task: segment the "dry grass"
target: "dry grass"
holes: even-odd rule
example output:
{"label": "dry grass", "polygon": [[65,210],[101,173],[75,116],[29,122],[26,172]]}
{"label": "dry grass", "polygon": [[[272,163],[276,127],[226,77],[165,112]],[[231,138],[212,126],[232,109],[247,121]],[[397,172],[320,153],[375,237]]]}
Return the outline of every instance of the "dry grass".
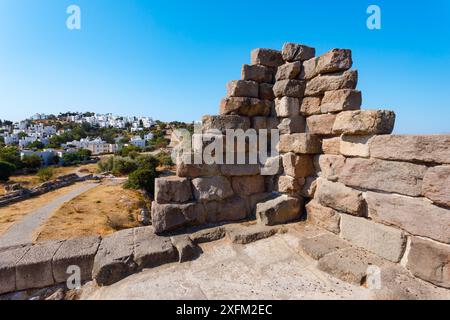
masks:
{"label": "dry grass", "polygon": [[[54,175],[53,179],[59,176],[65,175],[73,173],[79,172],[84,174],[95,173],[97,169],[97,164],[88,164],[86,165],[73,166],[65,167],[58,167],[54,168]],[[23,187],[27,188],[31,188],[36,186],[42,183],[36,175],[35,173],[30,175],[26,175],[14,176],[10,178],[9,183],[20,183]],[[5,192],[4,188],[4,184],[2,182],[0,189],[0,195],[4,194]]]}
{"label": "dry grass", "polygon": [[81,236],[102,235],[107,235],[119,230],[135,227],[139,226],[138,216],[143,204],[143,200],[141,194],[136,191],[123,189],[122,185],[112,184],[102,184],[96,187],[66,203],[53,214],[39,229],[35,234],[34,238],[37,242],[41,241],[57,239],[68,239]]}
{"label": "dry grass", "polygon": [[43,195],[19,202],[0,209],[0,235],[4,233],[12,224],[20,220],[25,216],[36,209],[45,205],[49,202],[58,197],[75,189],[79,187],[79,184],[76,184],[63,188],[44,194]]}

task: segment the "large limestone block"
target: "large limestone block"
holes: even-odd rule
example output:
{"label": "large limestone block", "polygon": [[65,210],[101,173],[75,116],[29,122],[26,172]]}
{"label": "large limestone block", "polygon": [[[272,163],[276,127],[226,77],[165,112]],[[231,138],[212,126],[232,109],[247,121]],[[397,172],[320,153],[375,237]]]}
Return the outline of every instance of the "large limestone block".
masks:
{"label": "large limestone block", "polygon": [[92,278],[95,279],[98,285],[103,286],[110,285],[126,277],[136,271],[137,267],[133,259],[134,249],[134,234],[133,229],[122,230],[109,236],[103,238],[95,258],[92,273]]}
{"label": "large limestone block", "polygon": [[299,115],[300,107],[300,103],[298,98],[288,97],[281,97],[283,98],[279,98],[275,99],[275,108],[277,117],[294,117]]}
{"label": "large limestone block", "polygon": [[364,218],[354,217],[345,214],[341,214],[341,236],[356,246],[361,247],[376,254],[381,257],[394,262],[399,262],[404,252],[406,244],[406,238],[404,233],[400,230],[370,221]]}
{"label": "large limestone block", "polygon": [[428,167],[424,166],[408,163],[372,159],[348,158],[339,176],[339,181],[348,186],[380,191],[390,192],[413,196],[420,196],[422,192],[422,180]]}
{"label": "large limestone block", "polygon": [[435,163],[450,164],[450,135],[385,135],[376,137],[371,141],[370,146],[371,156],[377,158],[390,160],[413,161]]}
{"label": "large limestone block", "polygon": [[247,196],[258,193],[261,193],[265,191],[265,181],[263,176],[258,175],[256,176],[250,176],[232,177],[232,186],[235,194],[243,196]]}
{"label": "large limestone block", "polygon": [[282,55],[284,60],[289,62],[296,61],[303,61],[308,60],[315,56],[315,48],[314,48],[304,45],[293,43],[284,43],[282,51]]}
{"label": "large limestone block", "polygon": [[166,177],[155,179],[155,201],[161,204],[168,203],[184,203],[189,201],[193,199],[192,192],[191,183],[189,179],[175,176]]}
{"label": "large limestone block", "polygon": [[320,97],[304,97],[301,104],[300,109],[300,113],[305,116],[309,116],[319,114],[321,113],[321,104],[322,98]]}
{"label": "large limestone block", "polygon": [[331,135],[333,132],[333,127],[336,117],[336,115],[332,114],[325,114],[321,115],[314,115],[306,118],[307,124],[307,131],[312,134],[325,135]]}
{"label": "large limestone block", "polygon": [[256,210],[257,221],[261,224],[270,226],[274,225],[287,223],[295,220],[301,217],[302,213],[302,199],[298,198],[290,197],[286,195],[282,195],[274,199],[258,204]]}
{"label": "large limestone block", "polygon": [[344,111],[359,110],[361,106],[362,102],[362,95],[360,91],[348,89],[341,89],[343,90],[329,91],[325,92],[321,107],[321,112],[324,113],[339,112]]}
{"label": "large limestone block", "polygon": [[215,164],[190,164],[183,161],[177,161],[177,177],[188,177],[195,178],[205,176],[214,176],[220,174],[220,167]]}
{"label": "large limestone block", "polygon": [[275,98],[275,96],[273,90],[273,84],[265,83],[260,83],[259,86],[259,98],[263,100],[274,100]]}
{"label": "large limestone block", "polygon": [[206,214],[204,206],[199,203],[177,204],[159,204],[154,202],[152,205],[152,224],[156,233],[173,230],[184,226],[192,224],[194,225],[204,223],[206,219]]}
{"label": "large limestone block", "polygon": [[253,117],[252,120],[252,128],[256,130],[267,130],[269,134],[271,129],[277,129],[279,122],[278,118],[274,117]]}
{"label": "large limestone block", "polygon": [[320,177],[327,179],[331,181],[337,181],[344,167],[346,159],[345,157],[338,155],[334,155],[325,154],[319,155],[314,157],[314,163],[316,168],[320,173]]}
{"label": "large limestone block", "polygon": [[303,183],[304,185],[304,181],[303,177],[298,179],[287,175],[282,175],[278,177],[276,191],[281,193],[285,193],[292,196],[298,196],[300,193]]}
{"label": "large limestone block", "polygon": [[334,134],[364,135],[376,135],[389,134],[393,132],[395,121],[395,113],[387,110],[359,110],[357,111],[348,111],[342,112],[337,115],[333,130]]}
{"label": "large limestone block", "polygon": [[430,201],[422,198],[414,198],[392,194],[386,194],[371,192],[367,192],[366,195],[369,216],[373,221],[398,227],[414,235],[430,238],[445,243],[450,243],[450,210],[433,205]]}
{"label": "large limestone block", "polygon": [[24,248],[19,248],[3,251],[0,252],[0,294],[12,292],[16,290],[16,265],[20,260],[26,254],[29,249],[28,247]]}
{"label": "large limestone block", "polygon": [[310,80],[318,75],[317,68],[319,57],[314,57],[312,58],[307,60],[303,62],[303,67],[300,76],[300,78],[307,80]]}
{"label": "large limestone block", "polygon": [[97,236],[93,236],[89,237],[84,237],[67,240],[61,245],[56,253],[53,257],[52,265],[53,275],[56,283],[65,283],[71,274],[67,272],[69,266],[76,266],[80,268],[81,280],[91,280],[94,261],[94,259],[100,244],[101,238]]}
{"label": "large limestone block", "polygon": [[279,67],[278,69],[275,77],[276,81],[291,79],[296,79],[299,75],[301,71],[302,67],[302,63],[299,61],[295,61],[297,62],[287,63]]}
{"label": "large limestone block", "polygon": [[302,80],[280,80],[275,83],[273,89],[275,97],[282,97],[284,96],[297,98],[302,99],[304,95],[305,90],[306,82]]}
{"label": "large limestone block", "polygon": [[227,232],[228,236],[233,243],[240,244],[246,244],[254,242],[259,240],[268,238],[272,236],[278,232],[279,227],[273,227],[258,225],[254,225],[248,226],[238,225],[240,226],[235,226],[228,228]]}
{"label": "large limestone block", "polygon": [[273,101],[257,99],[258,98],[238,97],[230,97],[222,100],[220,104],[220,115],[228,115],[232,114],[252,117],[253,116],[269,116],[272,108]]}
{"label": "large limestone block", "polygon": [[315,170],[313,160],[310,155],[297,155],[291,152],[282,156],[283,165],[285,173],[290,176],[296,178],[304,178],[313,174]]}
{"label": "large limestone block", "polygon": [[177,255],[176,251],[168,237],[162,237],[155,235],[153,227],[142,227],[133,229],[134,233],[134,260],[139,270],[146,268],[150,268],[177,261]]}
{"label": "large limestone block", "polygon": [[52,259],[58,249],[62,245],[62,241],[50,241],[32,246],[19,261],[16,266],[16,290],[20,291],[21,290],[47,287],[55,284],[52,272]]}
{"label": "large limestone block", "polygon": [[259,165],[257,164],[224,164],[220,166],[221,174],[225,176],[251,176],[260,174],[261,170]]}
{"label": "large limestone block", "polygon": [[450,246],[439,243],[431,240],[415,237],[411,237],[411,242],[407,260],[407,268],[417,277],[441,287],[450,288]]}
{"label": "large limestone block", "polygon": [[317,182],[317,187],[315,197],[320,204],[324,206],[330,207],[338,211],[347,213],[353,215],[358,216],[362,216],[364,213],[365,205],[364,200],[361,192],[350,188],[341,183],[337,183],[331,182],[320,177]]}
{"label": "large limestone block", "polygon": [[344,135],[339,139],[341,139],[339,147],[339,151],[342,155],[350,157],[357,157],[368,158],[370,155],[370,150],[369,145],[370,141],[374,136],[350,136]]}
{"label": "large limestone block", "polygon": [[251,51],[251,64],[254,65],[263,65],[269,67],[278,67],[284,64],[284,61],[281,52],[276,50],[270,49],[260,48],[258,48]]}
{"label": "large limestone block", "polygon": [[321,205],[315,200],[311,200],[306,206],[307,218],[310,223],[314,224],[336,234],[340,233],[340,216],[339,212],[331,208],[326,207]]}
{"label": "large limestone block", "polygon": [[280,136],[280,141],[278,147],[279,152],[285,153],[290,152],[301,154],[313,154],[320,153],[321,149],[321,143],[320,139],[316,136],[311,134],[303,133],[297,133],[299,134],[283,135]]}
{"label": "large limestone block", "polygon": [[303,252],[304,252],[314,259],[318,260],[327,255],[342,249],[350,247],[350,244],[337,236],[332,234],[325,234],[310,238],[307,238],[300,242],[300,246]]}
{"label": "large limestone block", "polygon": [[278,129],[281,135],[288,134],[301,133],[305,133],[306,127],[306,121],[304,117],[302,116],[294,116],[296,117],[286,118],[282,119],[278,126]]}
{"label": "large limestone block", "polygon": [[192,180],[193,190],[194,196],[196,200],[201,201],[219,201],[231,197],[234,193],[232,189],[230,181],[226,177],[220,176],[216,176],[214,177],[207,177],[197,178]]}
{"label": "large limestone block", "polygon": [[332,49],[332,50],[319,57],[317,64],[317,72],[321,74],[330,73],[348,70],[352,67],[352,59],[351,50],[345,49]]}
{"label": "large limestone block", "polygon": [[241,129],[245,131],[250,128],[250,118],[236,115],[232,115],[212,116],[206,115],[208,116],[203,116],[202,121],[203,126],[202,127],[204,131],[212,130],[213,129],[221,131],[223,133],[225,133],[227,129]]}
{"label": "large limestone block", "polygon": [[259,85],[257,82],[253,81],[238,80],[234,80],[227,83],[227,96],[230,97],[245,97],[258,98],[259,96]]}
{"label": "large limestone block", "polygon": [[322,141],[322,150],[324,154],[333,155],[340,155],[340,150],[341,138],[339,137],[332,137],[334,138],[330,138],[324,139]]}
{"label": "large limestone block", "polygon": [[305,96],[315,96],[323,94],[327,91],[331,91],[343,89],[355,89],[357,85],[358,78],[358,74],[356,70],[348,70],[348,71],[337,73],[321,75],[314,78],[307,83],[305,92]]}
{"label": "large limestone block", "polygon": [[423,192],[424,196],[433,201],[434,203],[445,206],[450,207],[450,166],[439,166],[428,169],[424,177],[423,184]]}
{"label": "large limestone block", "polygon": [[245,200],[241,197],[236,196],[220,203],[217,205],[216,214],[216,222],[229,221],[239,221],[245,219],[249,216],[249,209]]}
{"label": "large limestone block", "polygon": [[262,65],[243,65],[242,70],[242,80],[251,81],[255,81],[261,83],[273,83],[274,73],[274,68],[267,67]]}

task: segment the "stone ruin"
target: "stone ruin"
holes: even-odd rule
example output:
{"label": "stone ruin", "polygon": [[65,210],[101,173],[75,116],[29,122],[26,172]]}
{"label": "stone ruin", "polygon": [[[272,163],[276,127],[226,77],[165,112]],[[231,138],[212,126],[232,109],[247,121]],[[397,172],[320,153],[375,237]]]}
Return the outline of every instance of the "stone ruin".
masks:
{"label": "stone ruin", "polygon": [[[395,113],[387,110],[361,110],[362,94],[357,89],[358,72],[352,69],[352,52],[346,49],[335,49],[315,58],[315,48],[287,42],[282,50],[256,49],[251,52],[251,64],[242,66],[242,79],[227,83],[227,96],[220,102],[220,115],[203,117],[203,134],[217,129],[224,134],[226,129],[278,129],[280,133],[278,147],[279,155],[270,159],[279,163],[279,170],[273,175],[261,175],[259,164],[191,164],[177,160],[177,176],[157,179],[155,187],[155,201],[152,206],[152,222],[156,232],[161,233],[189,226],[255,219],[262,225],[270,226],[304,219],[337,235],[351,243],[393,263],[401,263],[415,276],[439,286],[450,288],[450,135],[391,135],[395,121]],[[218,134],[217,139],[226,139]]]}
{"label": "stone ruin", "polygon": [[[271,175],[262,174],[260,164],[189,164],[184,157],[177,158],[177,176],[158,178],[155,183],[155,199],[151,211],[152,226],[119,231],[106,237],[89,237],[52,241],[16,248],[0,248],[0,294],[34,288],[44,288],[63,283],[68,279],[67,267],[75,265],[80,267],[83,282],[94,279],[98,285],[110,285],[135,272],[167,263],[192,259],[198,254],[198,244],[228,237],[235,243],[245,243],[274,235],[291,222],[302,221],[302,226],[325,230],[318,233],[306,231],[298,248],[317,261],[317,268],[345,281],[359,285],[368,279],[370,266],[380,268],[394,295],[401,289],[406,297],[424,298],[429,287],[450,288],[450,135],[392,135],[396,114],[386,110],[360,110],[362,102],[361,92],[356,90],[358,73],[352,69],[351,50],[335,49],[315,58],[315,49],[303,45],[287,43],[282,50],[258,49],[251,52],[251,64],[242,67],[242,80],[232,81],[227,85],[227,97],[220,103],[220,115],[203,117],[203,134],[223,141],[227,129],[277,129],[280,135],[277,147],[279,153],[263,163],[279,164]],[[244,221],[257,227],[243,230],[227,224]]]}

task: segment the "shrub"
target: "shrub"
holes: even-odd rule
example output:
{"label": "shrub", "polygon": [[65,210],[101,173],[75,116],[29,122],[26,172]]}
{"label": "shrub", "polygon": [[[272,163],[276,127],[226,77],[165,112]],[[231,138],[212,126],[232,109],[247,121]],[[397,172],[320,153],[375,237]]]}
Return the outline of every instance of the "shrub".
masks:
{"label": "shrub", "polygon": [[97,164],[98,169],[96,170],[100,173],[107,172],[109,172],[113,171],[114,167],[114,157],[110,156],[99,161]]}
{"label": "shrub", "polygon": [[35,170],[39,169],[42,165],[42,161],[40,157],[38,155],[32,154],[30,155],[25,155],[22,159],[22,161],[23,167],[28,169]]}
{"label": "shrub", "polygon": [[145,169],[155,171],[159,164],[159,161],[154,157],[150,155],[140,155],[140,156],[136,158],[136,161],[139,169]]}
{"label": "shrub", "polygon": [[123,148],[115,153],[116,155],[124,157],[128,157],[132,152],[135,153],[141,152],[141,148],[138,147],[133,145],[131,145],[129,146],[123,147]]}
{"label": "shrub", "polygon": [[113,172],[114,174],[121,175],[126,175],[138,169],[138,166],[136,161],[130,158],[124,157],[115,157],[114,159]]}
{"label": "shrub", "polygon": [[13,174],[16,169],[16,167],[12,164],[8,162],[2,161],[0,161],[0,181],[8,181],[10,176]]}
{"label": "shrub", "polygon": [[138,169],[130,174],[128,180],[125,185],[126,188],[135,189],[140,189],[144,190],[152,195],[154,192],[154,185],[155,179],[158,176],[156,172],[157,171],[145,169]]}
{"label": "shrub", "polygon": [[174,164],[173,162],[170,154],[166,152],[161,151],[155,156],[158,161],[160,166],[173,166]]}
{"label": "shrub", "polygon": [[39,179],[41,182],[45,182],[51,180],[54,175],[54,169],[51,167],[47,167],[40,169],[37,173],[37,175]]}

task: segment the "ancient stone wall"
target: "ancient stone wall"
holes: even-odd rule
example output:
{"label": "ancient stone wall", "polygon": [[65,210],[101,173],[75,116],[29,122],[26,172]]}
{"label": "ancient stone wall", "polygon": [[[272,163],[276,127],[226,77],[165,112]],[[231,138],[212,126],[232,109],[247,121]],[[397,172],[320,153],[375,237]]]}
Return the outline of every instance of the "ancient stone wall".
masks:
{"label": "ancient stone wall", "polygon": [[227,97],[220,102],[220,115],[203,117],[203,133],[225,141],[225,129],[278,129],[280,134],[278,146],[279,155],[268,160],[280,164],[280,170],[270,175],[261,175],[261,164],[190,164],[177,160],[177,176],[156,180],[156,199],[152,207],[152,221],[156,232],[164,232],[192,225],[256,218],[261,224],[271,225],[289,222],[305,217],[310,222],[339,235],[350,242],[394,263],[401,263],[415,276],[439,286],[450,288],[450,135],[420,136],[392,136],[396,114],[387,110],[361,110],[362,94],[357,89],[358,72],[352,69],[352,53],[346,49],[334,49],[316,58],[314,48],[287,42],[281,50],[257,49],[251,52],[251,64],[242,66],[242,79],[227,83]]}

